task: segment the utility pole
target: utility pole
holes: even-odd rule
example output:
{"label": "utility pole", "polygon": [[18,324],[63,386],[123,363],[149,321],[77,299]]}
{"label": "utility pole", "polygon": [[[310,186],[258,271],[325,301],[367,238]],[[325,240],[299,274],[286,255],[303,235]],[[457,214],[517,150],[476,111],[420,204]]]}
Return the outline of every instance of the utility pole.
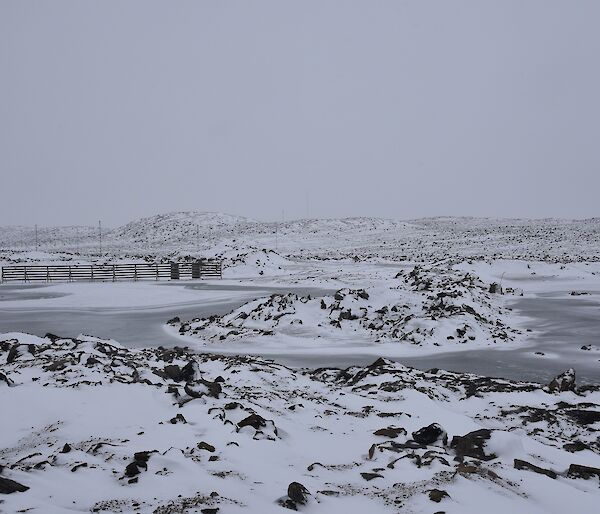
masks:
{"label": "utility pole", "polygon": [[276,233],[276,251],[278,251],[278,222],[275,223],[276,227],[275,225]]}
{"label": "utility pole", "polygon": [[100,257],[102,254],[102,232],[101,221],[100,219],[98,223],[99,231],[99,251]]}
{"label": "utility pole", "polygon": [[35,237],[36,251],[40,250],[39,249],[38,236],[38,227],[36,223],[35,225]]}
{"label": "utility pole", "polygon": [[199,252],[199,226],[200,225],[196,224],[196,251]]}
{"label": "utility pole", "polygon": [[306,192],[306,219],[308,219],[310,215],[309,202],[309,194],[310,193]]}

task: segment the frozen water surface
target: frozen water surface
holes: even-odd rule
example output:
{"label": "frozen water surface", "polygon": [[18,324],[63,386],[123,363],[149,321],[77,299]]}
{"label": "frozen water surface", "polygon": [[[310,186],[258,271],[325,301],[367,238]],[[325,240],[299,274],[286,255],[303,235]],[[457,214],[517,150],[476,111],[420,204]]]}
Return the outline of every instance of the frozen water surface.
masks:
{"label": "frozen water surface", "polygon": [[[440,351],[436,354],[416,357],[402,357],[388,353],[384,345],[378,354],[421,369],[438,368],[523,380],[545,382],[568,367],[576,368],[579,382],[599,382],[600,377],[600,296],[596,293],[583,296],[570,296],[567,291],[543,292],[514,300],[511,305],[516,314],[527,317],[521,327],[533,330],[526,345],[518,348],[502,349],[489,348],[454,352]],[[25,332],[40,335],[50,332],[66,337],[74,337],[82,333],[116,340],[131,347],[188,345],[192,348],[196,342],[183,339],[165,329],[165,321],[176,316],[185,319],[224,314],[253,299],[270,294],[292,292],[315,297],[331,294],[334,290],[322,288],[196,282],[188,284],[156,284],[155,287],[176,288],[197,294],[197,298],[163,305],[136,306],[128,308],[94,307],[52,307],[52,302],[44,303],[44,307],[0,308],[0,332]],[[265,356],[291,366],[306,367],[342,367],[368,364],[376,358],[374,351],[364,351],[363,344],[350,342],[347,346],[331,352],[324,348],[296,350],[266,350],[254,347],[198,346],[199,351],[219,353],[248,353]],[[64,297],[69,293],[48,292],[46,287],[5,285],[0,290],[0,300],[9,305],[13,299],[42,300]]]}

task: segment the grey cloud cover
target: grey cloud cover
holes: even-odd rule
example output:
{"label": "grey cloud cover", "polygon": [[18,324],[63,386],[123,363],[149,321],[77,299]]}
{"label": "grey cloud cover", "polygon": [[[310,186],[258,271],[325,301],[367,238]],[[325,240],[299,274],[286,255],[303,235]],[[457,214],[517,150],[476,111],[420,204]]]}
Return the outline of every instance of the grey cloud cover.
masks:
{"label": "grey cloud cover", "polygon": [[328,217],[368,215],[401,218],[435,215],[596,217],[600,179],[600,67],[599,1],[359,1],[96,2],[55,0],[51,2],[0,0],[0,224],[86,224],[101,219],[112,226],[161,211],[193,209],[223,211],[263,219],[311,216]]}

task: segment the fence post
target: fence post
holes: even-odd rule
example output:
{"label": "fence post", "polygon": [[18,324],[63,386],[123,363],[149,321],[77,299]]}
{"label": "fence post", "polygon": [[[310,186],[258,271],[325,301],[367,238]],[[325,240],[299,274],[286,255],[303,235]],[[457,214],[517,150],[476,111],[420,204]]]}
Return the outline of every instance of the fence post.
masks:
{"label": "fence post", "polygon": [[156,279],[158,282],[159,278],[159,266],[157,262],[156,264]]}
{"label": "fence post", "polygon": [[112,281],[114,282],[116,281],[115,270],[115,264],[113,264],[112,269]]}
{"label": "fence post", "polygon": [[201,274],[201,266],[200,261],[194,261],[196,262],[192,262],[192,279],[199,279]]}
{"label": "fence post", "polygon": [[178,280],[180,277],[179,268],[179,264],[175,262],[171,262],[171,271],[170,276],[171,280]]}

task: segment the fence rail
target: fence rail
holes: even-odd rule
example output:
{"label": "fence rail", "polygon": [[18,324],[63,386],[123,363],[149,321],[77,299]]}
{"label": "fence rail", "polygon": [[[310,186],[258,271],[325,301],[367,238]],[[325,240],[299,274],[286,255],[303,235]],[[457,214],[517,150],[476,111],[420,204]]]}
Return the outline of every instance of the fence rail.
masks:
{"label": "fence rail", "polygon": [[201,260],[196,262],[184,263],[157,263],[153,264],[145,263],[123,264],[73,265],[23,265],[5,266],[1,268],[1,282],[13,281],[32,282],[41,282],[104,281],[165,279],[176,280],[184,278],[222,278],[222,269],[221,262],[216,260]]}

